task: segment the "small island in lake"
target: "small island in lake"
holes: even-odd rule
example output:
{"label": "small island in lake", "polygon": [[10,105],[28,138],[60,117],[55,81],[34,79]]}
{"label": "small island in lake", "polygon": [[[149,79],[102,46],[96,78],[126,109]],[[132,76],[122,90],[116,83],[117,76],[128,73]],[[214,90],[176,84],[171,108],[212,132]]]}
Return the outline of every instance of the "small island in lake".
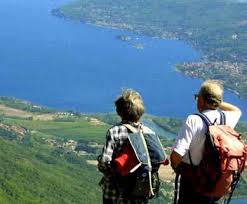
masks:
{"label": "small island in lake", "polygon": [[144,49],[144,45],[140,43],[135,43],[137,44],[133,44],[133,47],[140,50]]}
{"label": "small island in lake", "polygon": [[117,38],[118,39],[125,42],[127,41],[131,41],[132,39],[130,36],[126,35],[118,35]]}

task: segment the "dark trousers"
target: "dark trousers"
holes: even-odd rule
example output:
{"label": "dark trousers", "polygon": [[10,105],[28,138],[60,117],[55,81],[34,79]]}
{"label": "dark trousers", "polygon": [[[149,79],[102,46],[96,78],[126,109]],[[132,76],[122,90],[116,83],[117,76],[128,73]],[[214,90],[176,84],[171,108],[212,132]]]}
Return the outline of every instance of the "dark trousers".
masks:
{"label": "dark trousers", "polygon": [[[142,201],[138,201],[134,200],[132,201],[128,200],[124,200],[120,203],[124,203],[127,202],[125,203],[138,204],[136,203],[141,204],[147,204],[148,202],[148,200]],[[117,204],[115,202],[109,199],[105,199],[103,196],[103,204]]]}
{"label": "dark trousers", "polygon": [[111,201],[113,200],[105,199],[103,196],[103,204],[115,204]]}
{"label": "dark trousers", "polygon": [[191,184],[187,181],[184,180],[183,177],[181,177],[180,182],[179,195],[177,204],[220,204],[221,202],[219,198],[216,198],[208,197],[196,192],[191,188]]}

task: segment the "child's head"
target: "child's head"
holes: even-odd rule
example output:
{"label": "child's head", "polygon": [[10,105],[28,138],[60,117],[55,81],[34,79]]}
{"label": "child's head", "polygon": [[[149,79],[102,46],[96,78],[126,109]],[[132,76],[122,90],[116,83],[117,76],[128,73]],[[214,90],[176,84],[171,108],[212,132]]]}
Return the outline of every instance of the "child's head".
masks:
{"label": "child's head", "polygon": [[135,122],[139,121],[139,120],[143,114],[145,109],[143,101],[141,95],[137,92],[133,90],[129,89],[123,91],[122,95],[115,101],[116,110],[119,116],[124,120],[131,122]]}

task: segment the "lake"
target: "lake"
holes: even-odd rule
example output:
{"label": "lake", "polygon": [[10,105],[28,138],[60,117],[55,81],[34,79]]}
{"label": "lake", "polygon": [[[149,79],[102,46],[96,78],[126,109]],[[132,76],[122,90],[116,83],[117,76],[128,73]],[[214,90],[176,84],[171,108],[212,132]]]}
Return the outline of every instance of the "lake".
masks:
{"label": "lake", "polygon": [[[85,112],[114,112],[113,102],[122,89],[129,87],[138,90],[144,98],[147,113],[160,116],[184,117],[188,114],[196,111],[193,95],[198,91],[201,81],[197,79],[186,77],[179,73],[175,72],[174,65],[178,63],[189,61],[198,61],[201,54],[182,41],[157,39],[133,34],[120,30],[103,28],[64,20],[51,15],[51,9],[55,8],[67,1],[55,0],[8,0],[0,2],[0,23],[1,27],[0,38],[1,49],[0,54],[0,95],[9,96],[29,100],[35,103],[57,108]],[[239,99],[234,93],[226,92],[225,100],[238,105],[243,110],[247,110],[247,101]],[[120,35],[130,35],[132,40],[125,42],[116,38]],[[142,44],[145,49],[137,49],[133,46]],[[247,120],[246,112],[241,119]]]}
{"label": "lake", "polygon": [[233,200],[229,203],[232,204],[247,204],[247,200]]}

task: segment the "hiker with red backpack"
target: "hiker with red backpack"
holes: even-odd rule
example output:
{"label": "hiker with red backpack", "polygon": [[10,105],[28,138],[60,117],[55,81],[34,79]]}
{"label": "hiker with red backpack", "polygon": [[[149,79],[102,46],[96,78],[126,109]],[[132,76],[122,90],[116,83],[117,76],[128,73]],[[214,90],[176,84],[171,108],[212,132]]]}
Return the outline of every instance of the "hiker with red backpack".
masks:
{"label": "hiker with red backpack", "polygon": [[100,183],[103,191],[103,204],[141,204],[148,203],[148,200],[158,194],[159,188],[159,177],[158,172],[160,165],[166,161],[166,156],[158,137],[152,130],[142,124],[140,120],[144,112],[144,106],[142,98],[138,92],[131,90],[125,90],[119,98],[115,102],[116,110],[117,114],[121,117],[122,121],[118,124],[112,127],[107,131],[106,140],[102,153],[98,158],[98,170],[103,173],[103,177]]}
{"label": "hiker with red backpack", "polygon": [[[203,83],[199,92],[195,97],[199,113],[189,115],[185,121],[179,133],[170,158],[172,167],[176,173],[175,189],[174,204],[204,204],[229,203],[233,191],[245,166],[247,149],[239,134],[234,129],[241,116],[241,110],[237,107],[229,103],[223,101],[223,86],[219,81],[213,80],[208,80]],[[224,198],[228,196],[228,200]]]}

